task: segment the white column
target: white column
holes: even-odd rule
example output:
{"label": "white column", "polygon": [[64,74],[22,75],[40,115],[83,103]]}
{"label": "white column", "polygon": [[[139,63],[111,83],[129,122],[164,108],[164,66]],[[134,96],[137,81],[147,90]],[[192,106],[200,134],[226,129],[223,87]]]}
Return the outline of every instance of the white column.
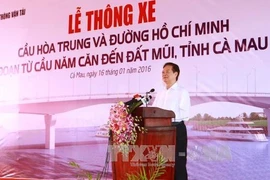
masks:
{"label": "white column", "polygon": [[55,149],[55,129],[56,119],[53,119],[53,116],[48,114],[47,113],[44,117],[45,123],[45,148],[48,149]]}
{"label": "white column", "polygon": [[268,136],[270,136],[270,109],[264,109],[264,112],[267,118],[267,124],[268,132]]}

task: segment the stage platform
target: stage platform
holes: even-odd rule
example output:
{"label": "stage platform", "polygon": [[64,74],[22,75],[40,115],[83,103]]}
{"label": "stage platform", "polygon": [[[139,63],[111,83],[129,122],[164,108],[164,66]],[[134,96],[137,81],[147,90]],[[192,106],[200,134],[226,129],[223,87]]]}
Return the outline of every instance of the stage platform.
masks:
{"label": "stage platform", "polygon": [[[73,161],[79,164],[83,170],[91,173],[94,180],[98,173],[102,172],[106,164],[105,162],[108,143],[107,139],[101,138],[99,141],[93,141],[86,143],[58,144],[54,150],[45,149],[41,146],[27,146],[23,148],[11,149],[0,149],[0,176],[3,179],[13,178],[14,179],[63,179],[67,180],[76,179],[81,172],[68,164]],[[188,161],[187,165],[189,177],[189,180],[210,180],[214,179],[225,180],[244,180],[248,179],[259,180],[268,180],[270,176],[270,165],[269,161],[270,155],[270,146],[269,142],[256,142],[234,141],[229,141],[199,138],[190,138],[188,144]],[[106,176],[101,179],[112,180],[112,173],[111,164],[109,162]]]}

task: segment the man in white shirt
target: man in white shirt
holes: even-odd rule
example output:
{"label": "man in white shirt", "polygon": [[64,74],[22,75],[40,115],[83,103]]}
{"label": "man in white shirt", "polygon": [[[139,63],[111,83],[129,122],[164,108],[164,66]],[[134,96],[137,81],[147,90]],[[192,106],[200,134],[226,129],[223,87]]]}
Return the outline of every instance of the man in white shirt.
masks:
{"label": "man in white shirt", "polygon": [[189,92],[178,84],[178,78],[180,74],[180,70],[178,65],[171,62],[167,62],[169,63],[164,64],[162,74],[162,79],[165,84],[165,86],[163,90],[157,93],[154,101],[152,106],[157,107],[164,109],[171,110],[175,113],[175,118],[172,123],[172,125],[176,126],[176,143],[175,164],[175,180],[187,180],[188,178],[186,166],[187,160],[187,132],[186,127],[184,121],[188,121],[189,118],[190,100]]}

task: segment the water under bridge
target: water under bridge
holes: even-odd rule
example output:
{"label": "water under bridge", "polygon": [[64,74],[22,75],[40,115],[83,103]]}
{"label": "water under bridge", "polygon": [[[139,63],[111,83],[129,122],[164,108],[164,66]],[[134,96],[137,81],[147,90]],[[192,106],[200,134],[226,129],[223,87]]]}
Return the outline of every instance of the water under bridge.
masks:
{"label": "water under bridge", "polygon": [[[115,103],[121,101],[127,101],[131,99],[135,93],[117,93],[113,94],[85,94],[81,95],[59,96],[43,97],[23,98],[10,100],[0,101],[0,112],[31,114],[35,114],[44,115],[46,131],[46,138],[45,147],[51,149],[55,148],[55,126],[56,120],[54,117],[55,114],[62,113],[89,106],[101,104],[110,104]],[[231,92],[190,92],[191,101],[191,105],[194,106],[205,103],[216,102],[228,102],[242,104],[257,107],[263,109],[268,121],[268,134],[270,134],[270,93],[253,93]],[[155,94],[153,94],[154,99]]]}

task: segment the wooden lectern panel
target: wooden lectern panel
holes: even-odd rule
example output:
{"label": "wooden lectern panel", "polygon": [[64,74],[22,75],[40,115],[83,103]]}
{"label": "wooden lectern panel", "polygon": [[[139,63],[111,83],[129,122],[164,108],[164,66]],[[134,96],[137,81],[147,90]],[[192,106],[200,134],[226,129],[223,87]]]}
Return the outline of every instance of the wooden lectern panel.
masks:
{"label": "wooden lectern panel", "polygon": [[127,180],[127,173],[131,174],[135,174],[139,172],[143,166],[144,167],[149,178],[149,172],[155,167],[156,163],[156,154],[160,151],[167,161],[166,165],[166,172],[160,177],[156,180],[173,180],[174,178],[175,149],[175,142],[176,138],[175,127],[171,126],[172,127],[149,127],[147,133],[138,133],[137,141],[135,145],[131,145],[129,149],[130,152],[126,158],[121,152],[120,152],[115,148],[111,151],[111,155],[113,176],[113,180]]}
{"label": "wooden lectern panel", "polygon": [[[113,175],[113,180],[127,180],[126,173],[138,173],[143,166],[147,173],[153,168],[155,168],[155,156],[159,151],[168,161],[166,164],[166,172],[158,179],[169,180],[173,180],[174,178],[175,149],[176,137],[176,131],[175,127],[170,124],[172,124],[172,120],[175,116],[174,112],[155,107],[139,107],[134,111],[133,116],[140,116],[143,120],[140,126],[144,126],[147,131],[148,132],[144,133],[138,132],[138,137],[135,145],[129,145],[129,153],[127,157],[124,157],[122,153],[116,148],[111,148],[111,156]],[[113,142],[113,135],[111,135],[111,142]]]}
{"label": "wooden lectern panel", "polygon": [[137,116],[142,117],[143,121],[140,124],[141,126],[146,127],[158,127],[171,126],[172,118],[175,118],[175,113],[172,111],[167,110],[155,107],[140,107],[136,109],[135,109],[133,113],[132,114],[133,116]]}

